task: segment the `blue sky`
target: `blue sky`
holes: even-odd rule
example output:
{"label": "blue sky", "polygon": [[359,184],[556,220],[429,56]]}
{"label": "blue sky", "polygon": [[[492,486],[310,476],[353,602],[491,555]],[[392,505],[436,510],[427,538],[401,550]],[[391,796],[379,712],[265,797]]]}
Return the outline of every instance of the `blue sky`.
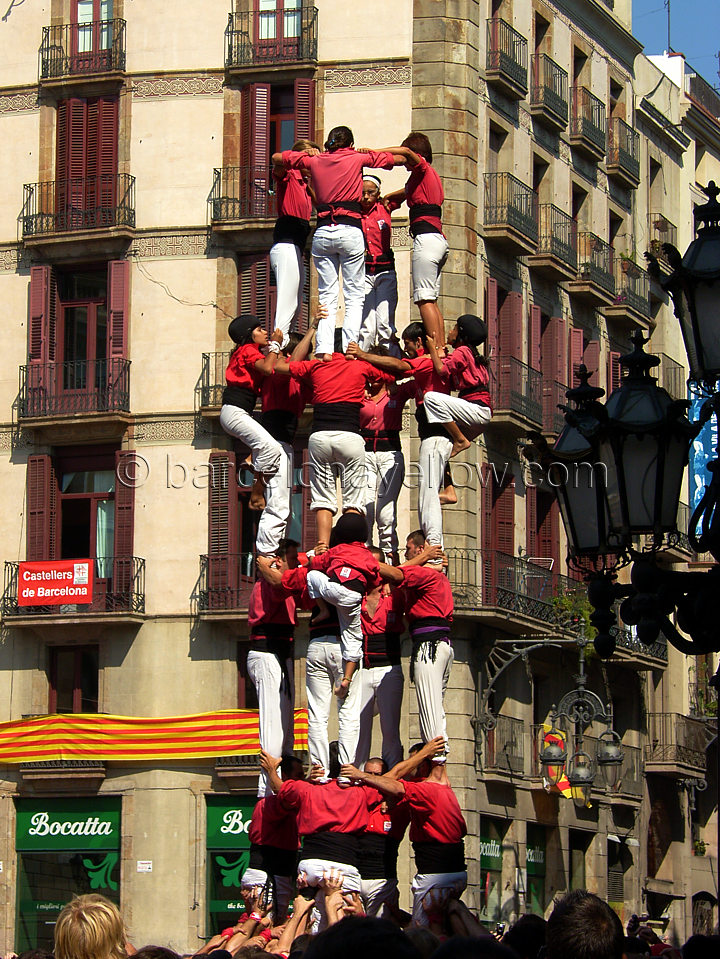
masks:
{"label": "blue sky", "polygon": [[[719,67],[717,55],[720,50],[720,0],[670,0],[670,38],[672,49],[684,53],[688,62],[713,86],[720,88]],[[646,55],[661,54],[667,47],[667,9],[663,0],[633,0],[633,33],[644,45]]]}

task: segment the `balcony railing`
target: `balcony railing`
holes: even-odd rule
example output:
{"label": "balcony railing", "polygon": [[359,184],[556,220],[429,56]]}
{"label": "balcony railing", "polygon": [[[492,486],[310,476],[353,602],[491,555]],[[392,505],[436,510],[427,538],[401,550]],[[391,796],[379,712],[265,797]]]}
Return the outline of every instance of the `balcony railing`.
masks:
{"label": "balcony railing", "polygon": [[689,683],[689,698],[690,712],[692,716],[697,717],[717,716],[717,705],[718,697],[716,688],[710,685],[708,681],[702,682],[693,682]]}
{"label": "balcony railing", "polygon": [[2,614],[6,617],[29,616],[52,616],[58,619],[92,613],[145,613],[145,560],[137,557],[121,556],[107,556],[94,559],[94,581],[92,602],[88,604],[18,606],[18,562],[5,562],[5,573],[4,590],[1,602]]}
{"label": "balcony railing", "polygon": [[610,293],[615,294],[614,261],[614,252],[612,247],[592,232],[580,232],[578,236],[578,273],[579,277],[590,281]]}
{"label": "balcony railing", "polygon": [[222,404],[222,395],[226,384],[225,373],[230,357],[230,351],[203,353],[201,373],[199,387],[199,402],[201,408],[219,408]]}
{"label": "balcony railing", "polygon": [[543,393],[542,374],[513,357],[499,356],[496,362],[496,373],[492,389],[495,410],[516,412],[532,422],[541,425],[543,418]]}
{"label": "balcony railing", "polygon": [[129,412],[129,384],[130,360],[114,358],[101,360],[71,361],[43,364],[29,364],[20,367],[19,406],[18,413],[20,417],[45,417],[66,416],[89,413]]}
{"label": "balcony railing", "polygon": [[720,92],[710,85],[703,77],[696,73],[690,65],[686,65],[685,69],[686,87],[686,92],[714,118],[720,119]]}
{"label": "balcony railing", "polygon": [[662,352],[658,352],[657,354],[661,362],[659,367],[655,374],[658,378],[659,385],[667,391],[673,399],[678,400],[687,399],[687,375],[682,365],[678,362]]}
{"label": "balcony railing", "polygon": [[454,606],[459,610],[479,610],[485,607],[493,606],[553,625],[566,625],[564,597],[577,593],[582,584],[550,569],[525,559],[493,550],[448,548],[448,577],[453,586]]}
{"label": "balcony railing", "polygon": [[551,255],[559,259],[574,271],[577,271],[577,225],[571,216],[552,204],[541,204],[539,208],[539,230],[538,253]]}
{"label": "balcony railing", "polygon": [[487,730],[485,737],[485,751],[483,757],[483,767],[484,771],[496,770],[502,772],[509,772],[522,775],[524,771],[524,736],[525,724],[521,719],[505,716],[497,716],[495,727]]}
{"label": "balcony railing", "polygon": [[219,553],[200,556],[200,572],[198,608],[200,612],[235,611],[247,609],[251,592],[255,579],[254,557],[252,553]]}
{"label": "balcony railing", "polygon": [[624,626],[618,626],[615,635],[616,645],[619,649],[636,654],[640,657],[648,657],[666,663],[668,659],[667,641],[662,634],[649,646],[641,642],[633,630]]}
{"label": "balcony railing", "polygon": [[118,227],[135,228],[135,177],[127,174],[118,174],[25,184],[23,209],[21,213],[23,238],[66,232]]}
{"label": "balcony railing", "polygon": [[648,725],[648,742],[645,748],[646,763],[658,763],[682,765],[705,771],[706,766],[706,745],[705,724],[700,720],[677,713],[649,713],[647,717]]}
{"label": "balcony railing", "polygon": [[495,17],[487,20],[487,71],[491,73],[495,72],[506,76],[521,90],[527,91],[527,70],[528,62],[527,39],[504,20]]}
{"label": "balcony railing", "polygon": [[230,14],[225,32],[225,68],[317,61],[318,31],[317,24],[318,12],[316,7],[303,4],[301,8],[289,8],[282,10],[259,11],[255,10]]}
{"label": "balcony railing", "polygon": [[614,305],[624,305],[649,318],[651,314],[649,292],[649,274],[632,260],[614,256],[615,298]]}
{"label": "balcony railing", "polygon": [[649,250],[669,271],[670,265],[663,247],[663,243],[667,243],[677,247],[677,227],[673,224],[661,213],[650,213],[648,222]]}
{"label": "balcony railing", "polygon": [[516,230],[533,242],[537,244],[539,231],[538,218],[538,195],[533,189],[509,173],[487,173],[485,177],[485,226],[508,226]]}
{"label": "balcony railing", "polygon": [[559,382],[543,377],[542,383],[543,393],[543,419],[542,424],[544,432],[560,433],[565,427],[564,413],[558,408],[558,404],[567,404],[566,394],[568,386]]}
{"label": "balcony railing", "polygon": [[126,23],[121,18],[96,22],[53,25],[43,28],[42,43],[39,50],[39,80],[51,80],[71,76],[97,74],[124,71],[126,67]]}
{"label": "balcony railing", "polygon": [[679,502],[677,514],[677,532],[669,534],[669,544],[688,554],[693,552],[693,548],[690,541],[689,534],[689,530],[692,513],[689,505],[685,503]]}
{"label": "balcony railing", "polygon": [[609,791],[614,794],[620,794],[638,798],[643,796],[644,788],[642,747],[622,745],[623,759],[616,786]]}
{"label": "balcony railing", "polygon": [[640,173],[639,150],[640,138],[638,133],[621,118],[617,117],[612,117],[609,122],[608,131],[608,149],[607,164],[609,168],[616,167],[632,181],[638,182]]}
{"label": "balcony railing", "polygon": [[532,79],[531,96],[531,107],[548,111],[556,118],[559,124],[564,127],[567,123],[569,112],[568,75],[566,71],[545,54],[538,54],[531,57],[531,75]]}
{"label": "balcony railing", "polygon": [[250,218],[274,218],[277,214],[276,196],[272,191],[269,167],[228,167],[214,170],[213,186],[208,199],[210,220],[219,223]]}
{"label": "balcony railing", "polygon": [[580,137],[588,141],[599,153],[604,154],[606,149],[606,140],[607,126],[605,105],[585,87],[575,86],[573,90],[573,104],[570,125],[570,136]]}

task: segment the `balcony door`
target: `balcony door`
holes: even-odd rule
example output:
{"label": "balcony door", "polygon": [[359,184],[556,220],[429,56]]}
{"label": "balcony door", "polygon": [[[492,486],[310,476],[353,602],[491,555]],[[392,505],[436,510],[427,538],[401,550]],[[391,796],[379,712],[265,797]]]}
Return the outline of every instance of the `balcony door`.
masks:
{"label": "balcony door", "polygon": [[57,108],[56,146],[56,185],[55,206],[56,228],[58,232],[112,227],[116,224],[118,145],[118,97],[73,98],[59,102]]}
{"label": "balcony door", "polygon": [[77,412],[86,412],[86,397],[94,396],[93,409],[99,411],[108,407],[104,397],[107,380],[108,328],[107,289],[107,268],[60,274],[59,344],[58,386],[65,408],[75,397]]}
{"label": "balcony door", "polygon": [[255,33],[254,42],[256,58],[262,60],[296,60],[300,58],[301,20],[302,0],[255,0]]}
{"label": "balcony door", "polygon": [[112,64],[112,36],[113,0],[73,0],[71,16],[71,61],[73,73],[101,72],[110,69]]}

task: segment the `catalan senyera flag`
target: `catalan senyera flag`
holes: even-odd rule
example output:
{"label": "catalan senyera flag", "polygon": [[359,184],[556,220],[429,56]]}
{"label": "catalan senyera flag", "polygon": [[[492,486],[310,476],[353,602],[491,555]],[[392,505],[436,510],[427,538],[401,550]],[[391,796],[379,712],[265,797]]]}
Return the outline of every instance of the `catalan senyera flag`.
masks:
{"label": "catalan senyera flag", "polygon": [[[171,717],[130,717],[100,714],[68,714],[43,716],[0,724],[0,763],[14,763],[77,759],[113,761],[172,760],[177,761],[233,755],[251,755],[260,752],[258,711],[237,709]],[[308,724],[307,709],[296,709],[294,716],[294,749],[306,749]]]}
{"label": "catalan senyera flag", "polygon": [[[543,745],[554,743],[566,748],[567,744],[565,735],[559,730],[553,728],[550,724],[544,722],[543,729]],[[572,787],[564,771],[556,784],[545,779],[545,788],[548,792],[555,790],[568,799],[572,799]],[[550,767],[548,771],[552,776],[554,772],[554,767]]]}

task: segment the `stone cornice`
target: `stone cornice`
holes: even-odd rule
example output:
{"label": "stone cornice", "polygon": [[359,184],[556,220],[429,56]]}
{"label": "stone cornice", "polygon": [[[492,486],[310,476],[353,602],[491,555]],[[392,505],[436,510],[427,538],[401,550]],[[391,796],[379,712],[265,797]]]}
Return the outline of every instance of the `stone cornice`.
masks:
{"label": "stone cornice", "polygon": [[635,59],[643,50],[643,44],[628,31],[612,14],[600,0],[554,0],[554,5],[568,17],[569,21],[587,32],[592,39],[620,61],[632,73]]}
{"label": "stone cornice", "polygon": [[636,109],[638,117],[653,128],[658,135],[662,137],[671,148],[682,153],[686,150],[691,141],[679,127],[672,124],[664,114],[647,98],[643,97]]}

